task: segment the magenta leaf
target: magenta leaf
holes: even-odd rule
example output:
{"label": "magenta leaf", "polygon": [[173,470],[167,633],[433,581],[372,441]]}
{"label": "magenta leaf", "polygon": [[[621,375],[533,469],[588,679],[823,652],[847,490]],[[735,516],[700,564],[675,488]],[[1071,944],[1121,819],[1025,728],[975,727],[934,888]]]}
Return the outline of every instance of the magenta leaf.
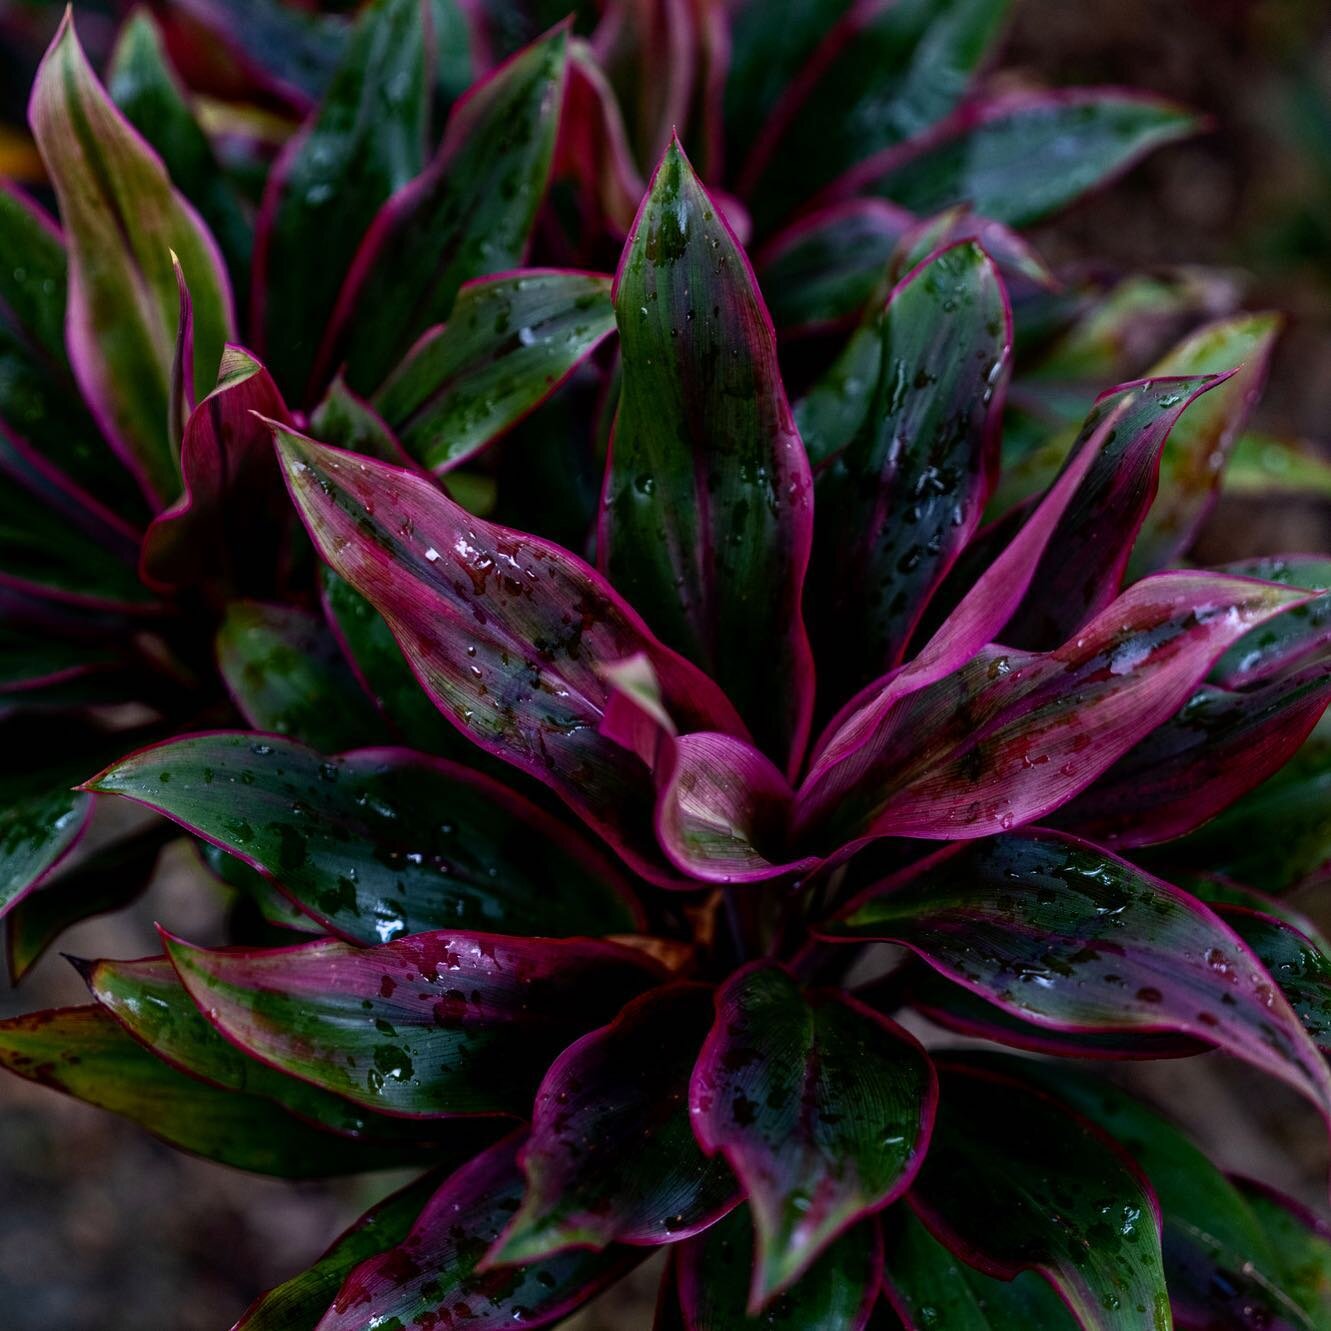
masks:
{"label": "magenta leaf", "polygon": [[[606,477],[599,555],[613,582],[666,641],[708,671],[734,699],[761,746],[781,765],[797,761],[806,739],[812,701],[812,662],[799,606],[812,535],[812,490],[809,468],[782,386],[771,324],[744,254],[675,140],[660,163],[622,258],[613,293],[623,355],[623,382]],[[771,645],[766,668],[754,670],[750,651],[755,640]]]}
{"label": "magenta leaf", "polygon": [[761,962],[736,973],[717,994],[715,1022],[693,1072],[689,1098],[695,1133],[705,1150],[722,1153],[744,1185],[755,1225],[758,1251],[748,1306],[754,1311],[799,1280],[835,1238],[865,1214],[880,1210],[905,1190],[923,1158],[936,1105],[936,1076],[922,1048],[899,1026],[841,993],[803,990],[782,968]]}
{"label": "magenta leaf", "polygon": [[847,1331],[866,1331],[877,1299],[880,1275],[881,1249],[876,1226],[871,1222],[853,1227],[830,1244],[796,1284],[774,1297],[760,1313],[748,1306],[750,1275],[754,1258],[753,1221],[742,1206],[703,1233],[680,1246],[677,1267],[678,1292],[684,1331]]}
{"label": "magenta leaf", "polygon": [[938,1118],[930,1150],[908,1199],[934,1236],[986,1274],[1008,1281],[1027,1270],[1043,1276],[1063,1299],[1084,1331],[1140,1331],[1144,1327],[1168,1328],[1170,1321],[1161,1250],[1159,1209],[1148,1183],[1128,1154],[1097,1127],[1017,1079],[1018,1071],[955,1062],[943,1066]]}
{"label": "magenta leaf", "polygon": [[168,436],[168,393],[180,301],[171,255],[177,254],[193,297],[195,321],[193,385],[197,397],[211,390],[222,348],[233,327],[229,282],[215,243],[198,216],[173,187],[160,160],[111,103],[78,44],[71,15],[66,15],[38,72],[28,115],[56,194],[69,247],[69,306],[66,338],[75,378],[103,429],[152,500],[164,504],[179,492],[178,464]]}
{"label": "magenta leaf", "polygon": [[240,347],[228,346],[223,353],[216,388],[189,414],[179,456],[185,490],[174,504],[154,520],[146,534],[140,560],[140,576],[158,591],[171,591],[212,579],[235,591],[268,592],[280,551],[288,509],[272,454],[271,431],[254,413],[284,421],[289,419],[281,396],[265,368]]}
{"label": "magenta leaf", "polygon": [[410,454],[431,470],[442,473],[461,465],[541,403],[615,329],[609,278],[589,273],[532,268],[469,282],[460,289],[446,325],[425,335],[375,397],[377,405]]}
{"label": "magenta leaf", "polygon": [[652,781],[644,764],[598,731],[610,689],[598,669],[642,651],[651,659],[667,707],[683,728],[743,733],[731,705],[701,672],[660,644],[600,575],[574,556],[549,542],[483,521],[467,513],[422,477],[326,447],[279,429],[279,443],[293,496],[323,558],[382,613],[415,673],[435,704],[466,734],[485,749],[548,784],[640,872],[659,880],[664,872],[651,830]]}
{"label": "magenta leaf", "polygon": [[660,978],[657,966],[625,947],[594,941],[513,938],[490,934],[442,931],[409,936],[365,950],[330,938],[278,949],[205,950],[168,937],[167,951],[190,995],[220,1032],[252,1057],[376,1112],[419,1118],[523,1112],[548,1060],[571,1039],[616,1013],[625,1000]]}
{"label": "magenta leaf", "polygon": [[836,514],[836,522],[819,527],[806,598],[826,699],[839,702],[897,663],[931,595],[977,527],[997,465],[998,429],[1011,355],[1011,318],[1004,289],[994,265],[979,247],[965,241],[926,260],[892,291],[877,327],[881,341],[876,390],[862,426],[817,476],[819,510]]}
{"label": "magenta leaf", "polygon": [[289,1178],[325,1177],[376,1169],[400,1167],[422,1159],[421,1147],[397,1143],[355,1142],[300,1121],[271,1100],[242,1092],[225,1091],[185,1074],[155,1056],[131,1036],[105,1008],[95,1005],[33,1013],[0,1021],[0,1067],[138,1123],[171,1146],[242,1169]]}
{"label": "magenta leaf", "polygon": [[368,749],[331,758],[281,736],[217,731],[141,749],[98,776],[89,786],[146,804],[233,853],[281,884],[308,915],[350,942],[375,943],[449,926],[549,936],[632,932],[641,922],[622,874],[604,851],[485,775],[404,749]]}
{"label": "magenta leaf", "polygon": [[944,975],[1032,1023],[1075,1032],[1166,1032],[1201,1039],[1292,1085],[1331,1119],[1331,1074],[1260,958],[1214,912],[1190,895],[1095,846],[1051,832],[1009,835],[949,848],[866,894],[829,933],[835,936],[898,941]]}
{"label": "magenta leaf", "polygon": [[527,1183],[522,1203],[487,1259],[491,1265],[538,1260],[572,1247],[603,1248],[614,1242],[642,1245],[672,1243],[701,1231],[731,1209],[738,1200],[738,1186],[725,1162],[708,1160],[694,1139],[689,1112],[689,1076],[712,1019],[712,993],[704,985],[681,983],[649,992],[628,1006],[613,1023],[587,1035],[560,1054],[541,1083],[532,1113],[532,1133],[520,1156]]}
{"label": "magenta leaf", "polygon": [[[1002,223],[977,215],[966,204],[958,204],[917,222],[901,238],[892,260],[891,271],[898,277],[923,262],[940,249],[970,240],[984,250],[1009,284],[1028,293],[1033,287],[1057,292],[1059,281],[1030,244],[1013,230]],[[860,200],[865,203],[882,200]]]}
{"label": "magenta leaf", "polygon": [[941,681],[906,695],[893,707],[868,712],[875,724],[854,717],[841,728],[865,735],[856,748],[834,739],[800,795],[807,825],[824,816],[823,834],[844,838],[886,835],[959,839],[984,836],[1043,816],[1072,798],[1183,705],[1222,651],[1249,629],[1304,595],[1270,584],[1207,573],[1158,574],[1132,586],[1055,652],[1031,655],[990,645]]}
{"label": "magenta leaf", "polygon": [[366,1327],[465,1326],[470,1331],[505,1331],[517,1324],[534,1329],[563,1319],[638,1262],[642,1255],[621,1247],[605,1252],[573,1251],[522,1266],[480,1267],[481,1261],[518,1205],[524,1184],[516,1159],[526,1133],[512,1134],[451,1175],[428,1202],[400,1244],[366,1260],[351,1271],[315,1331],[365,1331]]}
{"label": "magenta leaf", "polygon": [[[1232,690],[1260,685],[1324,659],[1331,642],[1331,595],[1320,595],[1270,619],[1234,644],[1217,662],[1210,675],[1211,682]],[[1224,566],[1224,571],[1323,593],[1331,589],[1331,560],[1309,555],[1269,556]]]}
{"label": "magenta leaf", "polygon": [[568,31],[562,24],[509,60],[453,107],[438,153],[422,173],[386,201],[369,228],[344,281],[314,372],[320,379],[345,362],[348,382],[358,393],[372,393],[423,332],[448,318],[455,296],[465,280],[519,266],[551,167],[566,74]]}

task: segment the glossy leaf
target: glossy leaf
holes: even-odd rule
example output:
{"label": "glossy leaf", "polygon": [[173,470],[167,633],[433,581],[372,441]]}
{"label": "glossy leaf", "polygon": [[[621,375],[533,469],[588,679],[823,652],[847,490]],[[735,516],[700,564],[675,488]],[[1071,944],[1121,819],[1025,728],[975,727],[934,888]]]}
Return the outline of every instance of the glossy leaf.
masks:
{"label": "glossy leaf", "polygon": [[0,1067],[136,1122],[170,1145],[244,1170],[290,1178],[316,1178],[403,1165],[421,1156],[420,1148],[351,1141],[304,1124],[271,1101],[258,1096],[220,1090],[177,1070],[145,1049],[103,1007],[95,1005],[27,1014],[0,1022]]}
{"label": "glossy leaf", "polygon": [[833,1242],[799,1282],[756,1313],[748,1308],[749,1275],[753,1262],[753,1223],[743,1206],[679,1249],[678,1284],[685,1331],[844,1331],[866,1331],[877,1295],[881,1251],[875,1225],[862,1223]]}
{"label": "glossy leaf", "polygon": [[218,242],[234,282],[248,271],[252,240],[250,229],[239,202],[192,110],[178,75],[167,56],[160,27],[146,10],[134,10],[119,32],[107,73],[107,90],[115,105],[160,156],[172,183],[195,208]]}
{"label": "glossy leaf", "polygon": [[644,651],[653,663],[668,708],[684,729],[742,730],[734,711],[705,676],[661,645],[597,573],[554,544],[482,521],[465,512],[423,478],[314,444],[288,432],[278,432],[289,488],[324,560],[380,610],[433,702],[481,747],[545,782],[640,871],[657,880],[663,875],[650,828],[651,778],[642,763],[597,731],[609,689],[598,668]]}
{"label": "glossy leaf", "polygon": [[1045,832],[1001,837],[946,850],[867,894],[831,932],[851,938],[889,939],[906,945],[944,975],[1035,1024],[1070,1030],[1170,1032],[1208,1041],[1293,1086],[1326,1113],[1331,1110],[1331,1074],[1258,956],[1209,909],[1183,891],[1087,843]]}
{"label": "glossy leaf", "polygon": [[230,335],[233,321],[229,283],[214,241],[193,210],[174,188],[161,162],[110,102],[87,62],[67,14],[39,70],[30,107],[32,129],[57,196],[69,246],[69,305],[67,341],[75,377],[97,420],[152,499],[168,502],[179,490],[178,466],[167,435],[167,394],[179,299],[170,254],[177,254],[194,299],[194,388],[199,398],[211,389],[224,342]]}
{"label": "glossy leaf", "polygon": [[969,104],[941,124],[859,166],[835,186],[837,192],[854,189],[879,194],[919,214],[931,214],[957,202],[969,203],[977,213],[1012,226],[1025,226],[1061,208],[1122,173],[1155,148],[1196,132],[1202,122],[1184,109],[1150,97],[1117,89],[1016,92]]}
{"label": "glossy leaf", "polygon": [[695,1143],[689,1113],[689,1075],[712,1018],[712,992],[702,985],[678,984],[643,995],[611,1024],[580,1039],[555,1061],[536,1092],[531,1135],[520,1156],[527,1183],[522,1203],[487,1260],[492,1263],[536,1260],[571,1247],[603,1248],[614,1242],[649,1245],[675,1242],[701,1231],[731,1209],[739,1197],[735,1181],[724,1161],[709,1161]]}
{"label": "glossy leaf", "polygon": [[231,1331],[313,1331],[352,1269],[365,1260],[383,1253],[401,1243],[439,1184],[438,1174],[430,1173],[398,1190],[372,1207],[345,1232],[311,1266],[258,1297]]}
{"label": "glossy leaf", "polygon": [[[754,263],[775,324],[783,333],[817,331],[855,319],[883,280],[887,265],[900,240],[917,223],[913,215],[879,199],[857,199],[833,206],[796,221],[770,240],[759,252]],[[778,30],[786,25],[767,22],[765,26]]]}
{"label": "glossy leaf", "polygon": [[927,1158],[909,1199],[931,1232],[985,1273],[1006,1280],[1030,1270],[1044,1277],[1065,1301],[1085,1331],[1167,1331],[1171,1324],[1161,1253],[1159,1208],[1146,1180],[1126,1153],[1097,1128],[1009,1075],[953,1063],[943,1069],[938,1120]]}
{"label": "glossy leaf", "polygon": [[253,728],[303,739],[327,753],[383,738],[383,726],[346,665],[335,641],[318,617],[292,607],[237,600],[228,606],[217,636],[218,667],[240,711]]}
{"label": "glossy leaf", "polygon": [[1070,1331],[1078,1324],[1052,1288],[1032,1272],[1023,1272],[1010,1281],[996,1279],[968,1265],[934,1238],[905,1207],[897,1207],[884,1222],[884,1279],[887,1296],[908,1326],[916,1328],[944,1328],[951,1331]]}
{"label": "glossy leaf", "polygon": [[506,1138],[449,1177],[432,1197],[401,1244],[363,1262],[352,1271],[315,1331],[362,1331],[369,1326],[466,1325],[469,1331],[500,1331],[517,1323],[534,1328],[560,1320],[636,1264],[638,1255],[621,1248],[603,1252],[574,1251],[529,1265],[477,1268],[519,1202],[524,1184],[516,1160],[524,1132]]}
{"label": "glossy leaf", "polygon": [[333,758],[281,737],[240,732],[217,732],[170,741],[133,754],[95,779],[92,787],[146,804],[224,848],[274,879],[312,917],[351,942],[373,943],[450,926],[549,936],[630,932],[640,923],[622,876],[601,851],[519,796],[478,773],[404,749],[368,749]]}
{"label": "glossy leaf", "polygon": [[966,205],[960,204],[914,223],[898,244],[889,272],[898,278],[942,248],[970,241],[981,247],[1007,281],[1029,296],[1032,287],[1056,291],[1059,286],[1058,280],[1033,248],[1013,230],[1003,224],[977,215]]}
{"label": "glossy leaf", "polygon": [[1010,312],[998,272],[979,246],[963,242],[934,256],[912,272],[890,295],[880,321],[881,353],[873,399],[862,427],[817,477],[819,511],[836,514],[836,522],[819,527],[806,602],[821,666],[819,682],[829,701],[840,702],[897,663],[932,594],[978,525],[997,460],[998,430],[1011,354]]}
{"label": "glossy leaf", "polygon": [[273,569],[278,565],[289,510],[272,453],[271,431],[254,413],[280,420],[288,419],[286,405],[266,369],[240,347],[228,346],[223,353],[216,388],[190,413],[181,447],[180,460],[184,491],[173,505],[154,520],[146,534],[140,560],[140,576],[155,589],[169,591],[211,580],[233,590],[263,593],[272,590]]}
{"label": "glossy leaf", "polygon": [[439,151],[423,172],[386,202],[373,221],[345,278],[315,370],[320,375],[345,362],[348,384],[363,395],[374,391],[422,333],[447,319],[460,286],[468,279],[516,267],[521,261],[551,167],[566,70],[568,30],[561,26],[510,59],[453,108]]}
{"label": "glossy leaf", "polygon": [[434,56],[427,0],[377,0],[360,14],[314,120],[290,143],[268,177],[256,240],[252,299],[259,351],[284,389],[298,403],[322,386],[308,384],[322,331],[333,312],[341,282],[380,206],[418,174],[424,162],[429,109],[429,68]]}
{"label": "glossy leaf", "polygon": [[[1260,685],[1323,659],[1331,639],[1331,596],[1321,595],[1281,613],[1238,641],[1217,663],[1210,676],[1211,682],[1233,689]],[[1331,589],[1331,560],[1305,555],[1262,557],[1225,566],[1226,571],[1323,593]]]}
{"label": "glossy leaf", "polygon": [[536,269],[472,281],[461,288],[446,326],[425,335],[376,396],[377,405],[410,454],[431,469],[442,473],[462,464],[541,403],[614,329],[614,315],[609,296],[610,280],[594,274]]}
{"label": "glossy leaf", "polygon": [[[896,835],[958,839],[982,836],[1036,819],[1068,801],[1183,705],[1225,647],[1301,595],[1272,585],[1209,574],[1160,574],[1133,585],[1057,650],[1046,654],[1019,653],[991,645],[937,683],[908,694],[837,764],[824,757],[801,796],[810,819],[854,779],[832,816],[832,827],[839,836]],[[867,730],[868,719],[882,712],[871,708],[864,720],[850,720],[842,729]]]}
{"label": "glossy leaf", "polygon": [[628,949],[594,941],[511,938],[489,934],[438,932],[409,936],[367,950],[329,939],[284,948],[210,951],[168,938],[166,948],[187,990],[218,1030],[250,1055],[357,1104],[382,1113],[421,1118],[523,1112],[549,1059],[574,1036],[595,1026],[660,975],[655,965]]}
{"label": "glossy leaf", "polygon": [[750,1308],[763,1307],[774,1293],[794,1285],[835,1238],[858,1219],[887,1205],[907,1188],[924,1155],[936,1105],[936,1079],[926,1054],[903,1029],[844,994],[802,990],[782,968],[760,963],[733,976],[717,994],[715,1023],[694,1069],[689,1104],[698,1141],[710,1152],[722,1152],[744,1185],[757,1232],[758,1259],[754,1269]]}
{"label": "glossy leaf", "polygon": [[752,205],[760,224],[783,216],[860,163],[929,128],[952,111],[965,94],[970,79],[999,34],[1010,6],[1007,0],[908,0],[904,3],[855,5],[823,39],[803,77],[787,92],[760,136],[744,171]]}
{"label": "glossy leaf", "polygon": [[[727,690],[762,746],[780,765],[797,760],[807,734],[812,696],[812,661],[799,609],[812,535],[812,489],[808,465],[782,386],[771,324],[744,255],[675,141],[665,154],[645,199],[616,276],[614,299],[622,346],[623,380],[607,471],[598,556],[614,583],[665,640],[703,668]],[[770,644],[768,668],[752,669],[752,642]]]}

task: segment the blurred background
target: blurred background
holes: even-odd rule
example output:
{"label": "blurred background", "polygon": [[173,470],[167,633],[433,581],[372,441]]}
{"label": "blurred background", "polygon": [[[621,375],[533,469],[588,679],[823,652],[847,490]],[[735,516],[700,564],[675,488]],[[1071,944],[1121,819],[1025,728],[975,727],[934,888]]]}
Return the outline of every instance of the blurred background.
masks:
{"label": "blurred background", "polygon": [[[1121,83],[1167,94],[1210,114],[1215,127],[1207,136],[1160,151],[1118,184],[1036,230],[1030,238],[1054,266],[1092,262],[1110,274],[1197,263],[1224,270],[1250,308],[1278,307],[1290,317],[1256,424],[1275,435],[1305,439],[1325,457],[1331,436],[1331,5],[1322,0],[1019,0],[1001,77],[1054,84]],[[331,1185],[290,1184],[259,1179],[178,1155],[122,1121],[9,1076],[0,1080],[0,1325],[10,1331],[222,1330],[258,1292],[308,1264],[360,1211],[401,1182],[388,1176]],[[1189,1126],[1222,1165],[1260,1176],[1313,1204],[1324,1200],[1325,1145],[1314,1116],[1279,1087],[1211,1058],[1126,1068],[1119,1074],[1185,1110]],[[179,844],[164,855],[152,890],[131,911],[87,921],[61,942],[72,955],[132,957],[157,952],[154,919],[202,944],[220,940],[225,903],[209,894],[188,852]],[[1326,506],[1312,499],[1289,503],[1261,525],[1240,499],[1226,499],[1213,518],[1200,553],[1208,559],[1330,545]],[[0,0],[0,98],[5,121],[18,122],[35,61],[58,16],[57,5]],[[0,1014],[87,1001],[83,982],[59,955],[47,955],[16,991],[0,987]],[[625,1290],[612,1292],[570,1325],[580,1331],[648,1331],[655,1263]],[[112,6],[78,6],[81,33],[94,54],[115,31]],[[0,139],[0,153],[22,151],[22,144]]]}

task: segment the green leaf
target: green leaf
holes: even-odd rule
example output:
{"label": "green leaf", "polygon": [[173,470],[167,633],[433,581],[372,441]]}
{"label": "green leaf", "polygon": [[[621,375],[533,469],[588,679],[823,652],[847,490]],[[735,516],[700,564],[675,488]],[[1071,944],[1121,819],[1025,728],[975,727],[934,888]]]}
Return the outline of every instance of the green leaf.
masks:
{"label": "green leaf", "polygon": [[213,239],[199,218],[172,186],[160,159],[147,147],[107,97],[88,64],[67,13],[39,69],[30,108],[31,125],[57,197],[69,247],[69,301],[67,343],[76,379],[106,432],[149,495],[161,503],[179,492],[180,479],[167,428],[170,373],[180,301],[171,256],[177,255],[195,305],[193,377],[196,398],[211,390],[224,343],[231,335],[233,320],[229,284]]}
{"label": "green leaf", "polygon": [[1235,443],[1221,478],[1222,491],[1226,496],[1259,497],[1305,496],[1320,499],[1331,499],[1331,464],[1302,445],[1263,434],[1249,432],[1240,436]]}
{"label": "green leaf", "polygon": [[429,108],[428,73],[433,54],[427,0],[378,0],[361,12],[315,119],[291,144],[269,178],[256,245],[254,284],[255,324],[263,332],[257,349],[294,405],[302,402],[320,387],[308,383],[322,332],[333,312],[340,284],[380,206],[418,174],[423,164]]}
{"label": "green leaf", "polygon": [[443,473],[461,465],[546,399],[615,328],[609,278],[587,273],[534,269],[469,282],[459,292],[446,326],[424,336],[374,399],[387,422],[397,431],[406,450],[431,470]]}

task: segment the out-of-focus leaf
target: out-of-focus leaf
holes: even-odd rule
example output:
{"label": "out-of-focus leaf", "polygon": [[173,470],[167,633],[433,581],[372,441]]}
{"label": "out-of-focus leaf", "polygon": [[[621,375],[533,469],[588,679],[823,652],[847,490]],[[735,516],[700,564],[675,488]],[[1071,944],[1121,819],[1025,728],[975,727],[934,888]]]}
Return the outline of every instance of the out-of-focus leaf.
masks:
{"label": "out-of-focus leaf", "polygon": [[315,370],[318,376],[345,362],[348,383],[359,393],[373,393],[425,329],[447,320],[459,288],[468,279],[518,266],[551,169],[566,71],[568,30],[562,25],[508,61],[455,106],[438,153],[422,173],[385,203],[375,218],[347,274]]}
{"label": "out-of-focus leaf", "polygon": [[[742,177],[759,226],[781,218],[844,174],[898,144],[924,132],[948,115],[963,97],[973,74],[998,36],[1010,5],[1008,0],[900,0],[890,4],[873,3],[851,6],[844,21],[824,36],[804,76],[783,97],[754,147]],[[916,212],[934,212],[936,207],[916,208]],[[960,194],[941,202],[962,201]]]}
{"label": "out-of-focus leaf", "polygon": [[869,721],[883,709],[873,700],[843,725],[800,793],[804,819],[835,839],[884,834],[959,839],[983,836],[1038,818],[1067,802],[1183,705],[1224,650],[1243,633],[1306,594],[1268,584],[1209,573],[1167,573],[1153,576],[1129,588],[1060,648],[1041,655],[988,646],[936,684],[909,693],[870,730]]}
{"label": "out-of-focus leaf", "polygon": [[218,667],[241,713],[254,729],[300,738],[326,754],[384,738],[384,726],[349,669],[326,625],[316,616],[292,607],[237,600],[228,606],[217,636]]}
{"label": "out-of-focus leaf", "polygon": [[830,703],[838,704],[897,663],[932,594],[978,526],[998,459],[998,431],[1011,354],[1010,309],[996,268],[979,247],[965,241],[932,257],[906,277],[889,297],[879,323],[881,349],[876,388],[863,425],[817,476],[818,509],[837,518],[817,531],[806,601],[819,661],[819,683]]}
{"label": "out-of-focus leaf", "polygon": [[1247,431],[1236,440],[1221,476],[1222,493],[1227,496],[1244,497],[1263,497],[1303,496],[1321,499],[1331,498],[1331,466],[1321,456],[1298,444],[1271,436]]}
{"label": "out-of-focus leaf", "polygon": [[684,1323],[689,1331],[810,1331],[814,1330],[865,1331],[878,1293],[881,1248],[874,1224],[860,1224],[834,1241],[815,1262],[800,1281],[759,1310],[749,1299],[750,1275],[754,1260],[753,1221],[743,1206],[679,1249],[678,1283]]}
{"label": "out-of-focus leaf", "polygon": [[1045,832],[1000,837],[946,850],[907,871],[905,881],[872,889],[830,933],[837,936],[903,943],[947,977],[1031,1022],[1069,1030],[1171,1032],[1207,1041],[1297,1088],[1331,1120],[1331,1074],[1267,969],[1242,939],[1192,896],[1086,842]]}
{"label": "out-of-focus leaf", "polygon": [[137,1122],[168,1144],[201,1156],[255,1172],[290,1178],[326,1177],[429,1161],[429,1153],[416,1146],[352,1141],[303,1123],[266,1098],[217,1088],[179,1071],[147,1050],[123,1029],[111,1013],[97,1004],[29,1014],[0,1022],[0,1067]]}
{"label": "out-of-focus leaf", "polygon": [[740,732],[743,725],[712,682],[659,642],[598,574],[566,551],[546,541],[484,522],[461,509],[423,478],[279,431],[279,443],[293,496],[323,558],[380,611],[434,703],[483,748],[546,783],[640,871],[659,881],[663,871],[650,826],[653,795],[650,774],[641,762],[598,731],[609,688],[598,668],[644,651],[653,663],[669,711],[688,729]]}
{"label": "out-of-focus leaf", "polygon": [[[727,690],[763,748],[782,766],[798,760],[806,740],[812,703],[812,660],[801,614],[801,596],[812,537],[813,498],[809,467],[782,386],[771,324],[746,259],[675,140],[660,164],[621,260],[614,296],[623,356],[623,381],[607,472],[598,557],[614,583],[665,640],[703,668]],[[753,669],[753,642],[767,643],[766,668]]]}
{"label": "out-of-focus leaf", "polygon": [[1197,132],[1201,121],[1188,111],[1152,97],[1113,89],[1084,88],[1054,91],[1014,92],[966,105],[941,124],[855,168],[833,190],[877,193],[919,214],[931,214],[957,202],[969,203],[978,214],[1012,226],[1026,226],[1121,174],[1155,148]]}
{"label": "out-of-focus leaf", "polygon": [[944,1066],[937,1124],[927,1157],[910,1195],[911,1204],[937,1239],[986,1273],[1008,1281],[1026,1270],[1040,1274],[1056,1289],[1085,1331],[1138,1331],[1171,1326],[1161,1251],[1159,1210],[1148,1183],[1126,1152],[1095,1126],[1007,1073],[957,1062]]}
{"label": "out-of-focus leaf", "polygon": [[414,935],[367,949],[325,939],[278,949],[205,950],[168,937],[167,950],[187,990],[212,1023],[233,1043],[265,1063],[372,1110],[414,1118],[524,1112],[550,1058],[572,1039],[609,1018],[630,997],[658,980],[662,971],[642,954],[614,944],[587,940],[532,939],[453,931]]}
{"label": "out-of-focus leaf", "polygon": [[280,883],[310,916],[350,942],[374,943],[449,926],[548,936],[631,932],[641,924],[622,874],[598,848],[487,776],[404,749],[369,749],[332,758],[279,736],[217,732],[167,742],[138,752],[99,775],[90,787],[144,803],[221,846]]}
{"label": "out-of-focus leaf", "polygon": [[284,540],[289,536],[289,508],[273,454],[270,428],[253,413],[283,421],[289,419],[283,399],[265,368],[240,347],[228,346],[223,353],[216,388],[190,413],[181,447],[180,461],[184,490],[177,502],[153,520],[144,538],[139,571],[145,582],[164,592],[210,581],[234,592],[270,593]]}
{"label": "out-of-focus leaf", "polygon": [[252,300],[258,350],[287,394],[299,405],[323,386],[308,383],[323,329],[332,315],[342,280],[382,204],[417,175],[423,165],[430,104],[429,74],[433,45],[427,0],[377,0],[360,14],[315,119],[290,143],[269,176],[256,238]]}
{"label": "out-of-focus leaf", "polygon": [[1159,491],[1144,520],[1127,570],[1132,581],[1154,570],[1173,565],[1190,545],[1219,492],[1221,474],[1234,443],[1245,426],[1264,385],[1270,355],[1280,327],[1280,318],[1270,314],[1245,314],[1203,326],[1152,367],[1151,377],[1224,373],[1233,372],[1212,391],[1191,404],[1169,434],[1160,460]]}
{"label": "out-of-focus leaf", "polygon": [[212,389],[222,348],[233,327],[230,286],[214,241],[192,208],[173,187],[161,162],[105,95],[77,41],[71,16],[67,14],[38,72],[30,108],[32,128],[58,200],[69,249],[69,305],[66,337],[71,363],[82,393],[106,434],[150,496],[159,503],[175,498],[181,482],[167,431],[167,399],[179,300],[171,254],[178,256],[193,298],[195,321],[193,373],[197,398]]}
{"label": "out-of-focus leaf", "polygon": [[368,1258],[352,1271],[315,1331],[365,1331],[366,1327],[425,1325],[468,1327],[468,1331],[506,1331],[517,1323],[534,1329],[562,1319],[637,1263],[642,1255],[621,1247],[604,1252],[571,1251],[531,1265],[477,1268],[521,1200],[524,1182],[516,1158],[526,1133],[519,1132],[503,1140],[449,1177],[429,1201],[403,1242],[380,1255]]}
{"label": "out-of-focus leaf", "polygon": [[160,156],[173,185],[191,202],[211,231],[224,255],[233,284],[242,284],[248,271],[252,242],[250,228],[238,200],[190,106],[176,72],[165,53],[160,28],[147,10],[135,9],[120,30],[107,73],[107,92],[126,118]]}
{"label": "out-of-focus leaf", "polygon": [[1275,1256],[1282,1291],[1307,1315],[1309,1326],[1319,1326],[1331,1316],[1331,1226],[1295,1202],[1258,1183],[1240,1179],[1236,1185],[1268,1237]]}
{"label": "out-of-focus leaf", "polygon": [[739,1187],[725,1162],[707,1160],[693,1137],[688,1102],[689,1077],[712,1018],[712,995],[704,985],[678,984],[646,994],[629,1006],[613,1023],[580,1039],[554,1062],[536,1094],[530,1137],[519,1156],[528,1183],[522,1203],[487,1260],[496,1263],[533,1261],[572,1247],[603,1248],[616,1241],[639,1245],[671,1243],[701,1231],[734,1206]]}
{"label": "out-of-focus leaf", "polygon": [[936,1079],[924,1050],[900,1027],[841,993],[804,991],[780,968],[759,962],[733,976],[717,994],[715,1021],[691,1078],[690,1103],[696,1136],[707,1151],[722,1152],[744,1184],[757,1233],[758,1257],[753,1273],[751,1305],[763,1305],[778,1291],[791,1287],[854,1221],[887,1205],[906,1189],[924,1155],[935,1109]]}
{"label": "out-of-focus leaf", "polygon": [[446,326],[424,336],[376,396],[377,406],[412,455],[430,469],[442,473],[462,464],[541,403],[615,329],[609,278],[583,273],[536,269],[472,281],[461,288]]}

